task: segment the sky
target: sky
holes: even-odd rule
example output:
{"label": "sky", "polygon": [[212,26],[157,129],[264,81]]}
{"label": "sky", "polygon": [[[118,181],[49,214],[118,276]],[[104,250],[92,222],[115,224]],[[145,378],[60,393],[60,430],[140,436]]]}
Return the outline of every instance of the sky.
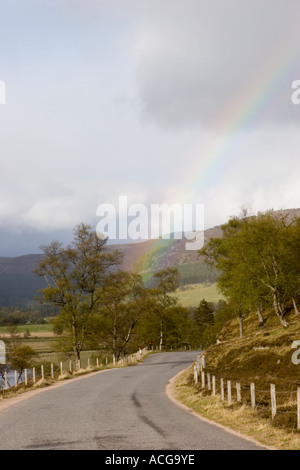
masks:
{"label": "sky", "polygon": [[5,84],[5,104],[0,104],[0,256],[15,256],[40,252],[40,246],[55,240],[69,242],[75,226],[83,222],[97,227],[97,206],[108,203],[118,208],[119,197],[127,195],[129,204],[142,204],[149,208],[151,204],[200,204],[204,205],[205,229],[221,224],[246,207],[252,212],[300,207],[300,131],[300,104],[294,101],[292,84],[300,78],[300,1],[295,0],[0,0],[0,81]]}

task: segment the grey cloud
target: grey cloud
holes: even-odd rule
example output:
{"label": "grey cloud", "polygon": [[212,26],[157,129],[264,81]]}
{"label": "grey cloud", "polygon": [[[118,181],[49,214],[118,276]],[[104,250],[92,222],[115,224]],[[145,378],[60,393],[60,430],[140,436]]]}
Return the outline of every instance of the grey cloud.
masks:
{"label": "grey cloud", "polygon": [[[159,125],[174,127],[211,124],[226,110],[239,99],[251,94],[251,90],[260,86],[263,92],[264,80],[269,79],[270,86],[277,85],[270,107],[271,112],[263,117],[268,122],[283,122],[295,119],[290,98],[292,81],[300,77],[300,49],[296,47],[300,42],[300,33],[298,22],[300,11],[300,2],[244,0],[221,0],[191,1],[186,2],[178,1],[164,2],[165,8],[159,11],[157,1],[153,5],[153,9],[157,8],[157,17],[151,21],[152,15],[147,26],[137,37],[136,50],[138,81],[143,118],[155,121]],[[282,75],[284,60],[295,47],[295,64]]]}

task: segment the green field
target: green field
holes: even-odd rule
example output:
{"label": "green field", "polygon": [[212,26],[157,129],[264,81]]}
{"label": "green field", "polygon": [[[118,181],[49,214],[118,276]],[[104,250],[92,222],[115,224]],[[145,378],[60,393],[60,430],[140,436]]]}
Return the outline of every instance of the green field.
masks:
{"label": "green field", "polygon": [[225,298],[218,292],[216,283],[211,284],[205,283],[201,284],[192,284],[178,289],[174,294],[178,299],[182,306],[187,307],[197,307],[202,299],[204,299],[209,302],[217,303],[221,299]]}
{"label": "green field", "polygon": [[[28,331],[32,334],[36,334],[42,332],[46,333],[49,332],[51,333],[53,329],[53,325],[50,323],[47,323],[43,324],[32,324],[20,325],[16,325],[17,330],[17,334],[18,333],[22,334]],[[8,333],[9,329],[7,326],[3,326],[1,327],[0,328],[0,335],[3,334]]]}

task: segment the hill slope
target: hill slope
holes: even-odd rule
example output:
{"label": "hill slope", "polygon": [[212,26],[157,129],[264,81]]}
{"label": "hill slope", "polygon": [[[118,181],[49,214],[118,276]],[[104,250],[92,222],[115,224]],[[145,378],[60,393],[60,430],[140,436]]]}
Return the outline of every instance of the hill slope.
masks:
{"label": "hill slope", "polygon": [[218,382],[223,377],[225,388],[228,380],[232,381],[233,393],[236,381],[241,384],[243,402],[250,403],[250,384],[255,383],[257,413],[261,416],[270,417],[270,384],[275,384],[277,399],[277,414],[274,421],[275,425],[295,430],[297,419],[297,389],[300,385],[300,366],[292,361],[292,355],[297,354],[297,349],[292,349],[293,342],[300,339],[300,315],[295,315],[292,308],[287,316],[290,325],[285,329],[281,326],[272,310],[264,312],[265,322],[264,326],[258,326],[258,320],[256,314],[252,312],[244,322],[244,333],[242,338],[239,334],[239,324],[237,319],[229,320],[218,336],[217,344],[212,345],[205,351],[206,363],[206,371],[215,376]]}

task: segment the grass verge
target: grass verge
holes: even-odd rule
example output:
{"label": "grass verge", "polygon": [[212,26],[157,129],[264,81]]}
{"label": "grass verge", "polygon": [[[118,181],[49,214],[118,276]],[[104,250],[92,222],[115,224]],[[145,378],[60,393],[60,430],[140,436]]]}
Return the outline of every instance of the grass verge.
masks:
{"label": "grass verge", "polygon": [[222,402],[220,396],[202,395],[198,388],[193,384],[193,365],[177,377],[173,384],[173,392],[174,398],[200,416],[226,427],[257,442],[271,449],[282,450],[300,450],[300,433],[296,431],[288,431],[274,427],[269,419],[264,419],[257,416],[255,412],[248,405],[244,405],[233,404],[229,406]]}

